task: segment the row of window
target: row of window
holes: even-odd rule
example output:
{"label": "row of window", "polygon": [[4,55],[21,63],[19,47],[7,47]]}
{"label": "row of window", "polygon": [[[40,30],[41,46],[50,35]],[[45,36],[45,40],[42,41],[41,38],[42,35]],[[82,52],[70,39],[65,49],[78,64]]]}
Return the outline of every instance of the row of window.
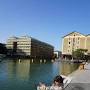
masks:
{"label": "row of window", "polygon": [[[80,40],[80,37],[76,38],[73,38],[73,39],[74,39]],[[70,38],[68,39],[71,40],[72,40],[72,38]]]}
{"label": "row of window", "polygon": [[[22,46],[29,45],[30,46],[32,44],[27,44],[23,43],[21,44],[17,44],[17,46]],[[13,46],[13,43],[9,43],[6,45],[10,45]]]}
{"label": "row of window", "polygon": [[[18,45],[17,43],[17,47],[22,48],[30,48],[31,45],[29,44],[20,44]],[[43,48],[51,49],[53,48],[49,47],[38,45],[39,46],[35,45],[32,45],[32,47],[37,48]],[[7,44],[8,48],[9,46],[12,47],[13,47],[13,44]]]}
{"label": "row of window", "polygon": [[[73,44],[79,44],[79,40],[78,42],[75,43],[74,41]],[[69,44],[71,44],[70,40],[68,43]]]}
{"label": "row of window", "polygon": [[[79,48],[79,46],[75,46],[73,47]],[[68,46],[69,48],[74,46]]]}
{"label": "row of window", "polygon": [[[68,49],[68,52],[71,52],[72,50]],[[79,48],[79,46],[76,47],[75,49],[78,49]],[[70,48],[70,46],[69,47]],[[74,48],[73,48],[74,49]]]}

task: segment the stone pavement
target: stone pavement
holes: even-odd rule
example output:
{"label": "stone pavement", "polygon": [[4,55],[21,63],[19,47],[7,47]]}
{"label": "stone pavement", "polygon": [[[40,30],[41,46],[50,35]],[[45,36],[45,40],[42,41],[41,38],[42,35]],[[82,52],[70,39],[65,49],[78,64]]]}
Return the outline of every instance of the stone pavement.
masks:
{"label": "stone pavement", "polygon": [[72,81],[71,82],[65,89],[66,90],[90,90],[90,64],[86,64],[88,65],[85,65],[85,69],[83,70],[78,70],[73,73],[70,75],[68,76],[72,77]]}

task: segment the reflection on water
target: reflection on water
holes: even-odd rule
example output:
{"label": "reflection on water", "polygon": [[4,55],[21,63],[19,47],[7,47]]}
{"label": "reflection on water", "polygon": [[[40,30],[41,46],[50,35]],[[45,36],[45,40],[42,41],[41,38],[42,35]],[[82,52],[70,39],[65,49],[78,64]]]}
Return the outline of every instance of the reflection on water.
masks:
{"label": "reflection on water", "polygon": [[[16,77],[20,79],[28,79],[29,78],[30,66],[30,60],[24,60],[21,62],[20,63],[17,59],[17,61],[11,61],[7,62],[7,70],[8,68],[7,74],[8,72],[8,77],[11,78]],[[13,75],[14,75],[14,76],[13,77]]]}
{"label": "reflection on water", "polygon": [[41,64],[39,61],[34,61],[32,64],[32,60],[21,60],[21,62],[18,60],[5,60],[1,62],[0,63],[0,83],[1,81],[0,86],[0,90],[13,90],[11,89],[16,90],[36,90],[36,85],[41,81],[45,82],[47,84],[51,84],[53,80],[53,79],[56,75],[61,74],[67,75],[69,74],[77,68],[78,66],[77,64],[73,64],[72,62],[72,64],[64,62],[60,63],[62,62],[53,62],[53,63],[49,61],[46,61],[46,63],[43,62],[43,60]]}
{"label": "reflection on water", "polygon": [[65,62],[61,62],[63,63],[60,63],[59,68],[60,66],[59,72],[60,74],[68,76],[66,75],[68,75],[78,68],[79,66],[80,65],[76,63],[72,63],[68,62],[69,63]]}

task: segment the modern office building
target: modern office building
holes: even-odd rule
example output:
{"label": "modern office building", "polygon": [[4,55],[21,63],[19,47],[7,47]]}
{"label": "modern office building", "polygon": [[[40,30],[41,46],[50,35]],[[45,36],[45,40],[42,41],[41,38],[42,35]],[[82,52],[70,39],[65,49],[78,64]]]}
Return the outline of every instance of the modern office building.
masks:
{"label": "modern office building", "polygon": [[90,53],[90,35],[85,35],[75,31],[76,32],[72,32],[68,34],[63,37],[62,46],[62,54],[65,55],[72,55],[72,51],[76,50],[77,49],[87,49],[88,50],[87,54]]}
{"label": "modern office building", "polygon": [[28,36],[23,36],[21,37],[10,37],[7,41],[7,45],[6,46],[9,52],[8,51],[8,55],[25,56],[27,56],[33,58],[52,58],[54,49],[55,48],[51,45],[46,43],[33,38]]}

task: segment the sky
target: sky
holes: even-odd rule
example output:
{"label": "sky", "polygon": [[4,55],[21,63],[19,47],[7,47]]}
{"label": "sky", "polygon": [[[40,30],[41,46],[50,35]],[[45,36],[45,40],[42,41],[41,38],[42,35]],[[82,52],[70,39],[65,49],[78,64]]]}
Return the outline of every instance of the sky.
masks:
{"label": "sky", "polygon": [[27,35],[45,42],[50,44],[54,46],[55,48],[55,50],[61,50],[62,44],[62,37],[69,33],[73,31],[76,31],[85,34],[90,34],[90,0],[0,0],[0,43],[6,43],[6,39],[7,41],[8,37],[15,36],[20,36]]}

